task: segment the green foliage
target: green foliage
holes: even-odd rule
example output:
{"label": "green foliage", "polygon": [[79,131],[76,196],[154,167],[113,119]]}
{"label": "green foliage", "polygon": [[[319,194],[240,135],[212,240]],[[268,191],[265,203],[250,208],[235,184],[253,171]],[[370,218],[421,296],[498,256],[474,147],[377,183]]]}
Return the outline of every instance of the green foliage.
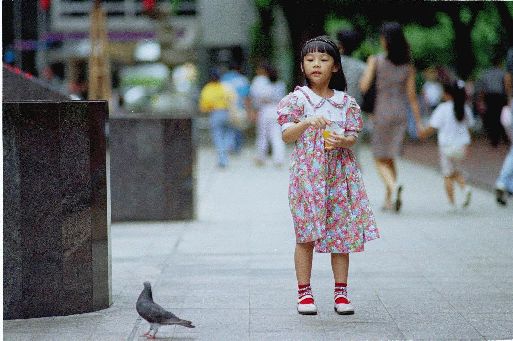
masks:
{"label": "green foliage", "polygon": [[495,6],[487,6],[484,10],[479,13],[472,33],[472,38],[476,60],[476,72],[479,70],[492,65],[491,60],[496,52],[501,42],[501,34],[500,36],[501,22]]}
{"label": "green foliage", "polygon": [[[337,37],[337,33],[341,30],[348,29],[356,29],[355,26],[361,27],[360,26],[362,22],[361,17],[351,18],[354,20],[351,21],[345,18],[340,18],[333,14],[331,14],[328,18],[325,24],[325,29],[328,35],[336,41]],[[378,53],[380,50],[380,46],[377,37],[372,36],[363,41],[361,45],[353,54],[354,57],[365,61],[370,55]],[[365,22],[364,27],[368,24]]]}
{"label": "green foliage", "polygon": [[258,7],[263,8],[267,8],[271,6],[273,1],[274,0],[254,0],[255,5]]}
{"label": "green foliage", "polygon": [[431,65],[449,65],[453,63],[455,59],[453,51],[454,34],[450,17],[443,13],[438,13],[437,18],[438,24],[432,27],[425,27],[414,24],[405,25],[405,35],[410,45],[413,58],[417,67],[423,69]]}
{"label": "green foliage", "polygon": [[340,30],[349,29],[353,29],[353,27],[352,23],[348,20],[344,18],[339,18],[334,15],[334,14],[330,14],[328,18],[325,23],[325,30],[329,36],[333,38],[334,39],[336,39],[337,34]]}

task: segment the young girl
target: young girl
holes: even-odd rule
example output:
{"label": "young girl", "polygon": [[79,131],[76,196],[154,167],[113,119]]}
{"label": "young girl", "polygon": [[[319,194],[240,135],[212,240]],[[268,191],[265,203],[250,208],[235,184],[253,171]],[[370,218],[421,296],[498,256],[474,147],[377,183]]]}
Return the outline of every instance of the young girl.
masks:
{"label": "young girl", "polygon": [[[290,171],[289,194],[289,202],[296,234],[295,265],[298,284],[298,298],[297,309],[300,314],[317,314],[317,309],[310,285],[313,251],[324,253],[331,253],[331,263],[335,282],[334,299],[335,311],[339,314],[354,314],[354,309],[347,297],[347,283],[350,252],[359,252],[364,250],[364,243],[380,237],[370,207],[360,172],[353,154],[349,148],[354,145],[362,126],[359,106],[354,99],[345,93],[346,83],[337,46],[325,36],[320,36],[306,42],[302,49],[300,65],[308,86],[296,87],[295,91],[282,99],[278,107],[278,121],[282,127],[282,138],[287,143],[295,142]],[[327,127],[342,133],[324,133]]]}
{"label": "young girl", "polygon": [[452,209],[456,209],[454,190],[454,182],[456,182],[464,192],[464,198],[462,203],[462,207],[466,207],[470,204],[471,196],[471,192],[465,184],[465,179],[462,173],[461,164],[466,154],[467,148],[471,141],[470,136],[469,129],[474,123],[474,119],[471,110],[465,103],[465,99],[466,95],[463,81],[459,80],[456,83],[444,85],[444,102],[438,105],[431,116],[429,123],[429,127],[422,129],[419,135],[424,139],[436,132],[438,129],[438,142],[441,168],[444,178],[445,188],[448,199]]}

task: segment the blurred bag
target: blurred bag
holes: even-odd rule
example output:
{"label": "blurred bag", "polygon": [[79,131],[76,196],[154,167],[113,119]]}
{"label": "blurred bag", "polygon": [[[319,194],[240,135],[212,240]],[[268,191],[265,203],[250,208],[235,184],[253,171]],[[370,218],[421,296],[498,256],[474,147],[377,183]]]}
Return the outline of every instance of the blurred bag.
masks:
{"label": "blurred bag", "polygon": [[362,97],[362,101],[361,110],[368,113],[373,113],[375,105],[377,89],[376,88],[376,78],[374,75],[374,79],[369,89],[364,93]]}
{"label": "blurred bag", "polygon": [[376,79],[377,70],[379,57],[376,57],[376,63],[374,71],[373,78],[371,85],[368,90],[364,93],[362,95],[362,101],[361,110],[368,113],[373,113],[374,111],[375,104],[377,92]]}
{"label": "blurred bag", "polygon": [[237,107],[238,106],[234,105],[230,107],[229,112],[229,123],[234,127],[240,130],[244,130],[248,128],[249,126],[249,122],[245,110],[237,108]]}

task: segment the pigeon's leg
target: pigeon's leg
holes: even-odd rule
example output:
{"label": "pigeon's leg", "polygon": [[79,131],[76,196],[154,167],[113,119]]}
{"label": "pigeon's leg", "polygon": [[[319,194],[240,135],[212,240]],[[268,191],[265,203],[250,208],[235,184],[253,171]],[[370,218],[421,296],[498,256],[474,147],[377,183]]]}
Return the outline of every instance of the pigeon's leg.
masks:
{"label": "pigeon's leg", "polygon": [[151,339],[155,339],[159,328],[159,325],[154,325],[153,328],[154,332],[152,336],[151,334],[150,337]]}
{"label": "pigeon's leg", "polygon": [[150,328],[147,332],[142,335],[145,336],[149,336],[152,330],[153,330],[153,326],[154,325],[150,324]]}

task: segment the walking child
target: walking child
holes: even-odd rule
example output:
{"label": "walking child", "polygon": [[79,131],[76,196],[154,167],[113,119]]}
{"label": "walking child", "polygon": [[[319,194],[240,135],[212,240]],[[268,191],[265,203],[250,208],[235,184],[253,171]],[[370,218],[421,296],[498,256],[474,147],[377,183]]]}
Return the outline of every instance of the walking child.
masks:
{"label": "walking child", "polygon": [[464,209],[469,206],[471,199],[471,192],[465,183],[465,178],[461,166],[465,158],[468,147],[471,141],[469,130],[474,124],[474,120],[472,112],[469,106],[465,104],[465,99],[466,95],[463,81],[459,80],[450,84],[444,84],[444,102],[438,105],[431,116],[428,127],[421,130],[420,137],[424,139],[437,132],[438,143],[441,169],[443,174],[446,193],[450,204],[453,210],[457,208],[454,190],[454,183],[456,182],[464,193],[461,205]]}
{"label": "walking child", "polygon": [[271,145],[273,162],[277,166],[281,166],[285,157],[285,145],[282,139],[280,126],[276,121],[276,112],[278,103],[286,93],[285,84],[278,79],[277,70],[267,63],[264,67],[266,77],[265,81],[255,82],[251,87],[250,92],[253,103],[258,110],[258,116],[256,122],[256,162],[258,166],[264,165],[269,145]]}
{"label": "walking child", "polygon": [[297,311],[301,314],[317,314],[317,309],[310,284],[313,254],[314,250],[320,253],[331,253],[331,263],[335,283],[334,296],[334,309],[339,314],[354,314],[354,309],[347,295],[349,260],[349,253],[363,251],[366,242],[380,237],[356,160],[350,148],[355,144],[362,125],[359,106],[354,99],[345,93],[346,81],[340,62],[340,55],[337,47],[328,37],[320,36],[306,42],[302,48],[300,63],[307,85],[300,87],[282,99],[278,107],[278,121],[282,128],[282,138],[287,143],[295,143],[290,170],[289,193],[289,203],[295,228],[296,244],[294,257],[298,289]]}

